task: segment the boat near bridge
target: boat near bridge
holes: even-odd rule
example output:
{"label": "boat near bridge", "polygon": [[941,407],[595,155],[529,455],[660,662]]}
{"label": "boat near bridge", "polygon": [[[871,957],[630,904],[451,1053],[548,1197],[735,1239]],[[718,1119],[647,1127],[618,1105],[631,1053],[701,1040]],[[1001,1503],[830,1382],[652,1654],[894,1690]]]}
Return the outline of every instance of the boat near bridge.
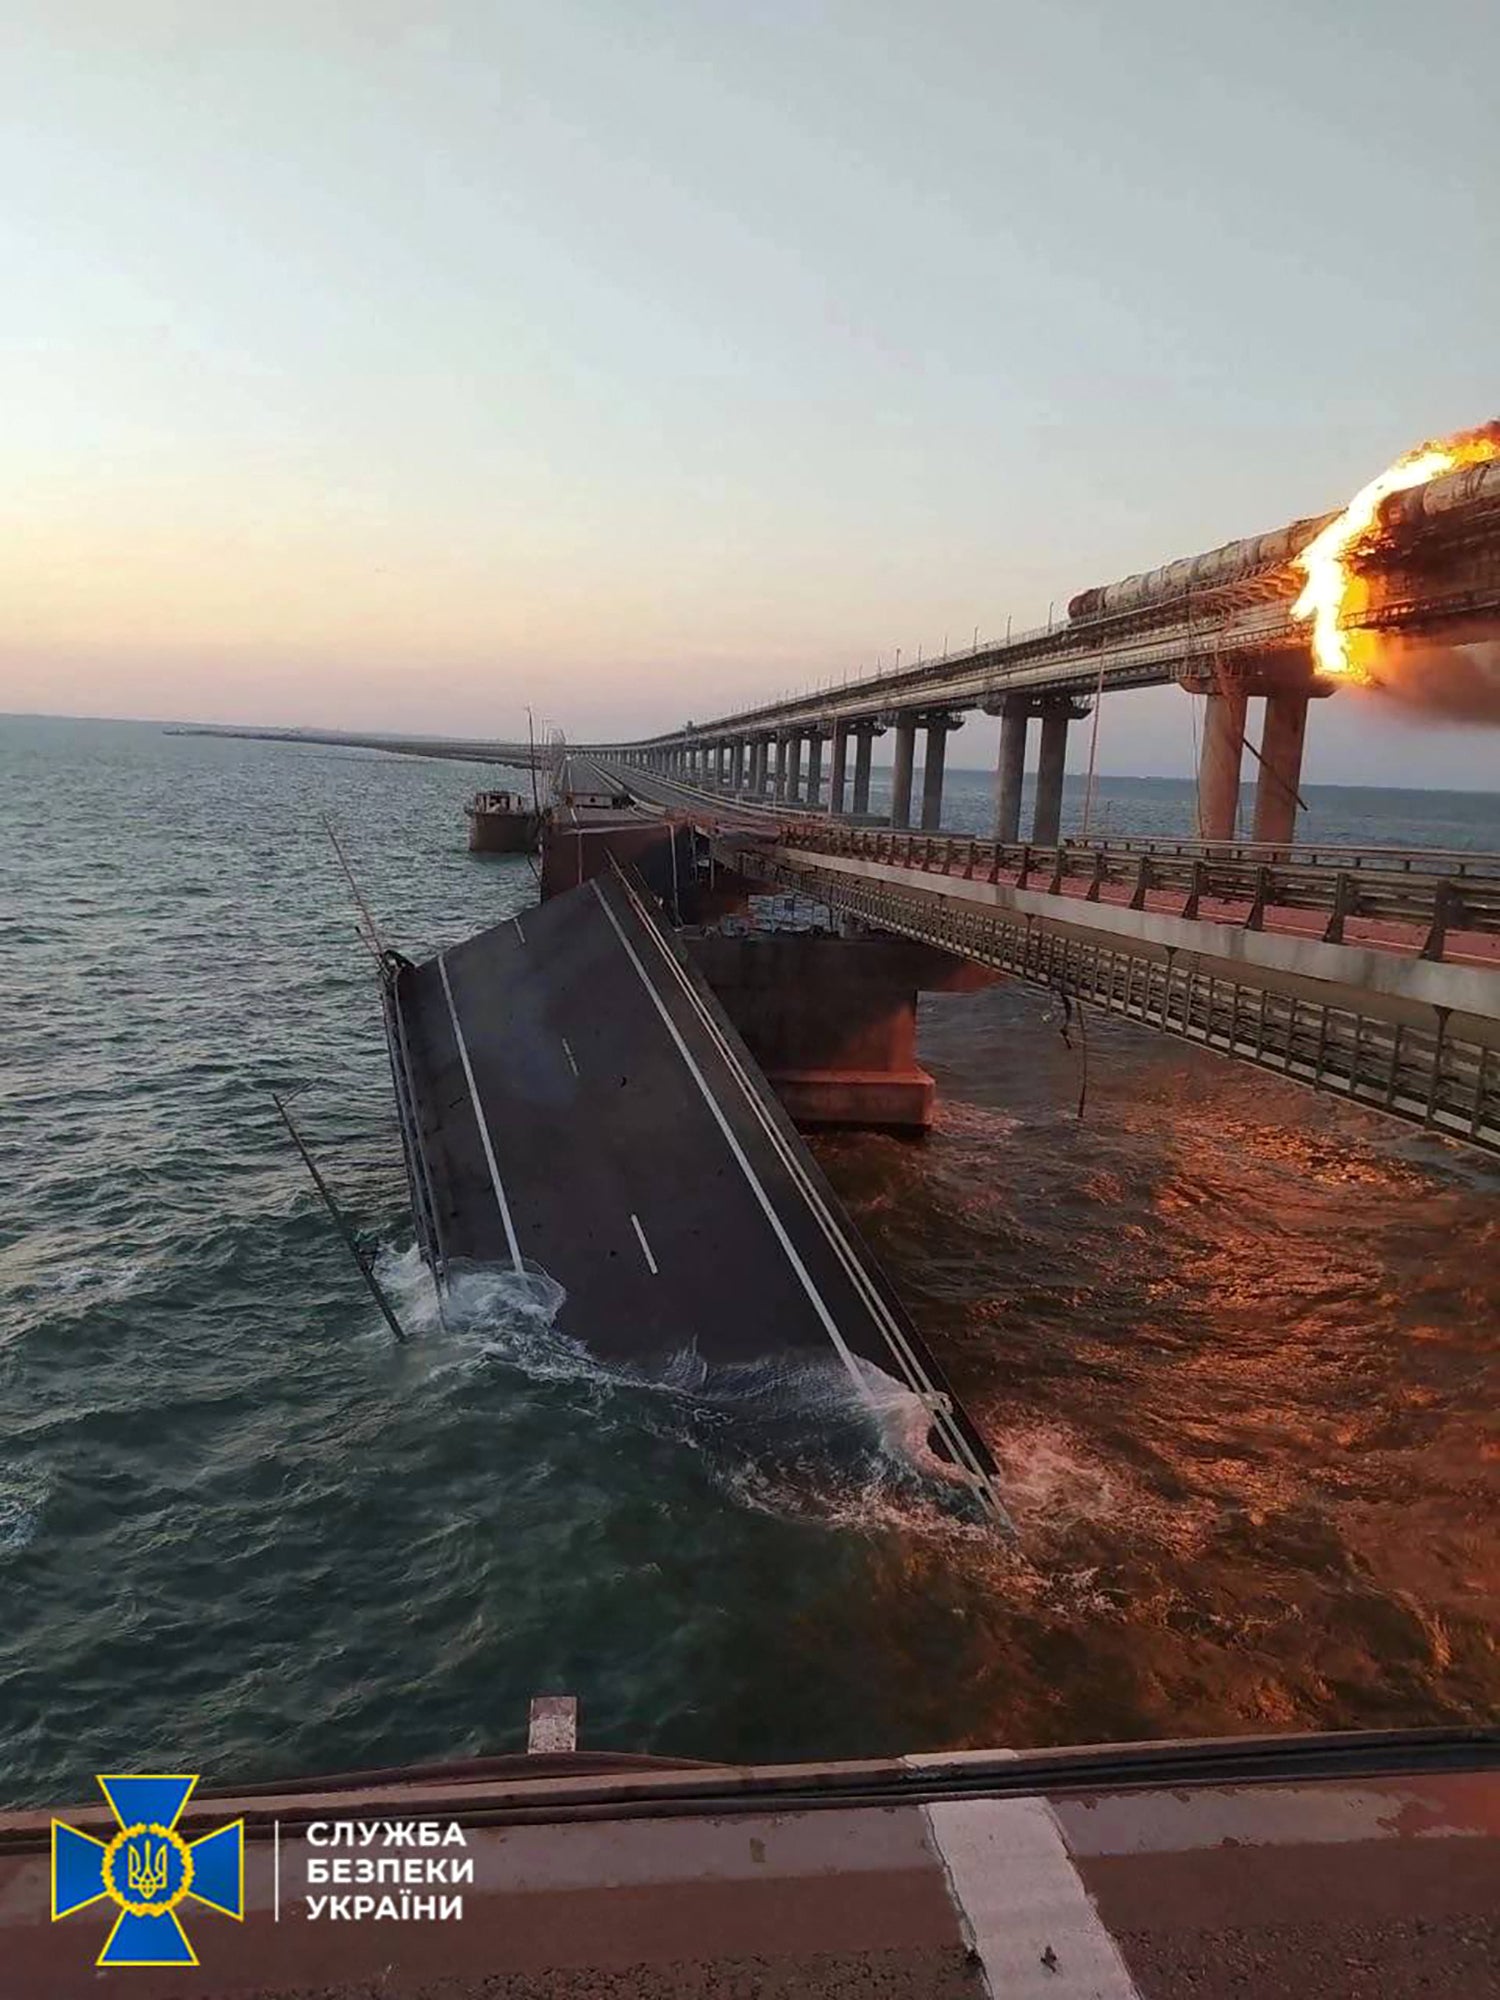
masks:
{"label": "boat near bridge", "polygon": [[468,850],[477,853],[534,853],[538,847],[542,815],[539,811],[525,805],[518,795],[508,790],[484,790],[477,793],[464,809],[468,823]]}

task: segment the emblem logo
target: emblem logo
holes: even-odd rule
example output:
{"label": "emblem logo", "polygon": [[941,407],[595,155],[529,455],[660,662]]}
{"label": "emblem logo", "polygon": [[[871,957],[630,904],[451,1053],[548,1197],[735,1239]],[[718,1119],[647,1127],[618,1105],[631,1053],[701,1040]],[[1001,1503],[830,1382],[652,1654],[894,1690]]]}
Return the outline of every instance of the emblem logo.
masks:
{"label": "emblem logo", "polygon": [[52,1918],[54,1922],[105,1898],[120,1912],[95,1964],[99,1966],[186,1966],[199,1964],[177,1911],[192,1900],[242,1921],[244,1913],[243,1819],[188,1842],[175,1829],[198,1779],[196,1775],[99,1775],[97,1779],[118,1827],[112,1839],[103,1840],[56,1820],[52,1822]]}

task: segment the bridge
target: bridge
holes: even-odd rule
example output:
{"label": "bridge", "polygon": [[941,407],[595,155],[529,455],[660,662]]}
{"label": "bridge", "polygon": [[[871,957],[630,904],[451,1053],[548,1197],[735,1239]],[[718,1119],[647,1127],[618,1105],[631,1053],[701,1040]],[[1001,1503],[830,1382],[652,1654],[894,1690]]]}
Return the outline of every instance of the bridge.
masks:
{"label": "bridge", "polygon": [[[1497,1153],[1500,1149],[1500,856],[1297,845],[1296,819],[1309,708],[1340,685],[1316,669],[1308,628],[1292,611],[1304,579],[1296,558],[1335,516],[1322,514],[1074,596],[1061,622],[885,673],[808,692],[652,737],[570,751],[572,763],[692,832],[711,864],[757,889],[794,893],[852,923],[1017,978]],[[1490,459],[1393,497],[1350,559],[1343,628],[1455,644],[1500,636],[1500,460]],[[1198,832],[1183,840],[1063,840],[1060,814],[1068,732],[1108,692],[1175,682],[1203,704]],[[993,834],[981,838],[942,829],[946,737],[974,710],[1001,717]],[[872,740],[895,730],[890,815],[878,822],[870,811]],[[1041,726],[1033,823],[1021,838],[1022,783],[1031,721]],[[1258,765],[1252,838],[1235,838],[1245,752]],[[1246,739],[1251,699],[1265,703],[1258,747]],[[925,735],[921,800],[912,814],[917,735]]]}
{"label": "bridge", "polygon": [[[1309,705],[1336,692],[1338,682],[1314,671],[1308,626],[1291,615],[1304,579],[1294,559],[1334,515],[1309,518],[1073,596],[1059,622],[878,675],[815,690],[637,741],[590,745],[591,752],[643,772],[745,798],[869,815],[872,740],[889,729],[895,732],[890,824],[911,825],[916,744],[924,736],[923,781],[916,822],[926,832],[941,827],[947,736],[975,710],[1001,717],[993,833],[1002,843],[1018,840],[1029,724],[1040,723],[1032,842],[1046,848],[1058,842],[1069,730],[1108,692],[1175,682],[1203,702],[1199,788],[1200,834],[1213,842],[1233,839],[1246,748],[1258,766],[1252,839],[1267,847],[1287,847],[1294,838]],[[1346,630],[1463,642],[1500,635],[1500,459],[1491,459],[1392,498],[1382,512],[1378,539],[1354,555]],[[1265,701],[1259,745],[1247,745],[1248,703]]]}
{"label": "bridge", "polygon": [[702,842],[713,865],[763,893],[788,893],[860,927],[903,938],[1264,1069],[1500,1155],[1500,856],[1372,848],[1304,849],[1278,855],[1256,845],[1182,840],[1059,841],[1047,846],[948,833],[899,832],[769,803],[722,799],[621,765],[609,768]]}

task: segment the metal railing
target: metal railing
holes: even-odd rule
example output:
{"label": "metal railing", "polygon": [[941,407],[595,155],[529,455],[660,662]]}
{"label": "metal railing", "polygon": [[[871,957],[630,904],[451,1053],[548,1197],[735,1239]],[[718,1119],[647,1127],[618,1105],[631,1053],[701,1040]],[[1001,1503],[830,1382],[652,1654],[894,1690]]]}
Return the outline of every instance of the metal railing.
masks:
{"label": "metal railing", "polygon": [[1385,846],[1296,842],[1212,841],[1197,837],[1111,835],[1097,843],[1078,836],[1069,837],[1064,844],[1085,849],[1102,844],[1114,851],[1264,862],[1287,862],[1305,866],[1385,872],[1488,877],[1500,882],[1500,854],[1474,849],[1408,848]]}
{"label": "metal railing", "polygon": [[1431,1028],[1370,1016],[1351,1007],[1204,970],[1196,953],[1083,939],[1007,912],[971,905],[793,860],[748,842],[716,842],[725,862],[756,878],[811,897],[883,930],[912,938],[1156,1029],[1500,1155],[1500,1050],[1451,1033],[1446,1009],[1433,1008]]}
{"label": "metal railing", "polygon": [[783,830],[783,842],[798,849],[920,871],[1061,895],[1088,902],[1109,901],[1135,910],[1170,907],[1171,914],[1262,929],[1271,910],[1306,911],[1324,914],[1323,942],[1344,943],[1348,924],[1357,920],[1392,923],[1414,933],[1420,957],[1441,961],[1453,934],[1500,936],[1500,866],[1492,856],[1469,856],[1438,873],[1381,858],[1379,851],[1315,852],[1283,860],[1265,859],[1266,851],[1190,842],[1008,843],[969,835],[865,829],[834,823],[798,823]]}

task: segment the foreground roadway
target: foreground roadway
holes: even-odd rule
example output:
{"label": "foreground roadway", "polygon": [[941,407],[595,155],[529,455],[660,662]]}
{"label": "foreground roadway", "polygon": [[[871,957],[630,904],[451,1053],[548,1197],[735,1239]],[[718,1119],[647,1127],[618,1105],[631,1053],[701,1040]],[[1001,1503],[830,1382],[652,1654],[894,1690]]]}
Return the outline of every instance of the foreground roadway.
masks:
{"label": "foreground roadway", "polygon": [[554,1324],[606,1361],[660,1369],[687,1349],[712,1368],[797,1360],[845,1370],[853,1395],[878,1408],[887,1376],[919,1396],[932,1416],[934,1448],[998,1517],[991,1458],[726,1017],[646,897],[615,869],[416,967],[403,968],[394,982],[394,1047],[418,1212],[430,1232],[427,1252],[444,1283],[474,1265],[510,1271],[524,1290],[540,1275],[563,1289]]}
{"label": "foreground roadway", "polygon": [[[18,2000],[177,2000],[904,2000],[1495,2000],[1500,1994],[1500,1790],[1494,1733],[1413,1734],[1024,1752],[985,1750],[847,1764],[747,1768],[572,1756],[518,1757],[195,1794],[179,1826],[189,1841],[242,1817],[247,1828],[243,1923],[196,1902],[181,1912],[200,1966],[97,1971],[93,1963],[118,1913],[103,1899],[51,1924],[47,1811],[0,1814],[0,1987]],[[433,1853],[389,1840],[388,1827],[415,1819],[448,1836],[436,1852],[473,1868],[443,1921],[349,1915],[313,1914],[310,1862]],[[58,1815],[97,1840],[115,1831],[96,1795]]]}

